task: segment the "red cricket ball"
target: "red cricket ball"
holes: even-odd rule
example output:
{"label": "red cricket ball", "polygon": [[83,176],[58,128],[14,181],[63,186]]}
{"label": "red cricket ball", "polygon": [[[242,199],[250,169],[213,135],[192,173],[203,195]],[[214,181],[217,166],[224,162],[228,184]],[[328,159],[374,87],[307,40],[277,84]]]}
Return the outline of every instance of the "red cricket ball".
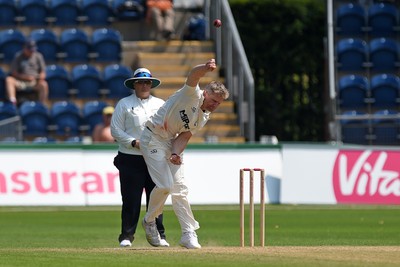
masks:
{"label": "red cricket ball", "polygon": [[217,28],[221,27],[222,23],[220,19],[215,19],[213,23],[213,25]]}

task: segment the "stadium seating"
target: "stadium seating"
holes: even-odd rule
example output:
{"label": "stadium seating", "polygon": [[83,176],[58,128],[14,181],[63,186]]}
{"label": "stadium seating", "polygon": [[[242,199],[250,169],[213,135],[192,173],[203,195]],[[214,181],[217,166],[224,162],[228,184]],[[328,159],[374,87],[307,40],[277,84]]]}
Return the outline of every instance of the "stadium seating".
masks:
{"label": "stadium seating", "polygon": [[16,6],[14,0],[0,0],[0,26],[14,26],[16,22],[15,19],[18,15],[18,11]]}
{"label": "stadium seating", "polygon": [[77,0],[51,0],[50,3],[50,8],[49,6],[51,16],[54,18],[54,25],[63,26],[73,26],[78,24],[79,20],[80,12],[80,8]]}
{"label": "stadium seating", "polygon": [[131,94],[130,90],[124,86],[124,81],[129,78],[133,76],[132,70],[128,67],[123,65],[117,64],[112,64],[106,66],[103,71],[103,75],[104,87],[109,90],[107,97],[113,99],[118,99],[122,98]]}
{"label": "stadium seating", "polygon": [[393,39],[381,37],[382,38],[377,38],[370,41],[369,46],[369,54],[370,60],[372,64],[372,70],[380,72],[389,71],[395,71],[396,65],[399,60],[399,46],[397,42]]}
{"label": "stadium seating", "polygon": [[38,136],[40,137],[35,137],[32,141],[33,144],[44,144],[51,143],[55,143],[58,141],[55,138],[47,136],[41,137],[43,136]]}
{"label": "stadium seating", "polygon": [[355,38],[348,38],[340,40],[337,44],[337,61],[339,70],[346,71],[363,71],[363,65],[367,60],[367,56],[368,52],[367,48],[367,44],[364,40]]}
{"label": "stadium seating", "polygon": [[60,46],[61,50],[65,53],[64,58],[64,62],[79,62],[83,63],[89,61],[90,44],[89,37],[85,31],[78,28],[70,28],[62,31],[60,37]]}
{"label": "stadium seating", "polygon": [[395,111],[386,109],[384,110],[379,110],[373,114],[378,117],[372,120],[372,136],[373,134],[372,144],[377,145],[400,145],[399,133],[399,129],[400,121],[397,117],[388,117],[391,116],[395,116],[399,114]]}
{"label": "stadium seating", "polygon": [[94,128],[97,124],[102,122],[102,112],[104,108],[104,107],[108,106],[108,104],[102,101],[95,100],[93,101],[89,101],[84,104],[82,108],[82,111],[83,123],[88,126],[88,133],[91,134]]}
{"label": "stadium seating", "polygon": [[381,2],[382,3],[376,3],[370,6],[368,10],[368,25],[371,29],[370,35],[380,37],[386,36],[384,37],[394,37],[395,33],[395,28],[398,24],[398,11],[395,5],[389,3],[385,3]]}
{"label": "stadium seating", "polygon": [[4,95],[6,94],[5,83],[6,73],[2,70],[4,69],[0,68],[0,99],[5,99],[6,96]]}
{"label": "stadium seating", "polygon": [[363,34],[363,29],[366,25],[366,13],[364,7],[358,4],[354,3],[347,3],[339,6],[336,12],[336,21],[337,31],[339,35],[346,36],[359,36]]}
{"label": "stadium seating", "polygon": [[66,143],[73,144],[78,144],[82,142],[82,137],[80,136],[69,136],[71,137],[67,137],[64,142]]}
{"label": "stadium seating", "polygon": [[20,30],[16,29],[8,29],[0,32],[0,52],[3,56],[3,61],[7,63],[11,62],[13,59],[16,53],[22,50],[24,44],[26,40],[25,36],[24,35]]}
{"label": "stadium seating", "polygon": [[203,14],[198,14],[189,18],[183,37],[184,40],[205,40],[206,38],[206,20]]}
{"label": "stadium seating", "polygon": [[118,20],[124,21],[128,20],[135,21],[145,18],[146,10],[146,5],[145,0],[114,0],[113,3],[112,7],[115,15]]}
{"label": "stadium seating", "polygon": [[371,96],[374,100],[373,105],[375,107],[388,109],[391,108],[395,108],[399,105],[400,79],[399,77],[393,74],[389,74],[383,73],[385,74],[379,74],[372,77],[370,83]]}
{"label": "stadium seating", "polygon": [[71,75],[72,87],[77,90],[76,97],[79,98],[98,98],[103,85],[102,78],[99,70],[95,66],[88,64],[82,64],[74,67],[71,71]]}
{"label": "stadium seating", "polygon": [[49,89],[49,99],[67,99],[69,96],[69,91],[71,88],[71,82],[68,71],[67,70],[63,65],[58,65],[52,64],[54,65],[50,65],[46,66],[46,79],[48,83]]}
{"label": "stadium seating", "polygon": [[0,121],[11,117],[17,116],[18,112],[16,107],[13,103],[9,102],[0,102]]}
{"label": "stadium seating", "polygon": [[366,113],[357,111],[353,110],[351,111],[347,111],[341,114],[348,117],[341,120],[341,139],[343,143],[354,144],[359,144],[364,145],[369,144],[368,136],[369,134],[369,120],[363,119],[362,120],[360,116],[366,115]]}
{"label": "stadium seating", "polygon": [[38,51],[42,53],[47,64],[48,63],[53,63],[57,61],[58,59],[59,48],[59,44],[58,39],[56,35],[52,30],[48,29],[36,29],[31,32],[30,37],[31,39],[35,40],[36,43],[38,48]]}
{"label": "stadium seating", "polygon": [[105,26],[110,24],[113,16],[112,8],[111,7],[108,0],[82,0],[81,4],[82,14],[86,17],[85,22],[86,25],[97,26]]}
{"label": "stadium seating", "polygon": [[50,122],[49,118],[49,111],[47,107],[40,102],[32,101],[27,101],[22,103],[19,109],[19,113],[21,117],[24,130],[24,135],[47,136],[48,132],[48,127]]}
{"label": "stadium seating", "polygon": [[81,116],[79,107],[75,103],[66,101],[59,101],[52,104],[51,110],[51,123],[56,126],[55,129],[57,135],[67,136],[76,135],[79,133],[79,128],[81,124]]}
{"label": "stadium seating", "polygon": [[24,25],[31,26],[45,26],[47,23],[47,19],[49,15],[48,9],[47,2],[46,0],[19,0],[19,5],[18,7],[19,13],[23,18],[22,24]]}
{"label": "stadium seating", "polygon": [[92,50],[96,55],[96,61],[101,62],[118,62],[121,60],[122,46],[121,47],[122,38],[121,34],[116,30],[109,28],[102,28],[100,29],[96,29],[92,34],[92,39],[91,44]]}
{"label": "stadium seating", "polygon": [[346,109],[364,109],[366,106],[367,90],[369,89],[368,80],[366,77],[358,75],[347,75],[340,78],[338,86],[339,94],[339,99],[340,107]]}

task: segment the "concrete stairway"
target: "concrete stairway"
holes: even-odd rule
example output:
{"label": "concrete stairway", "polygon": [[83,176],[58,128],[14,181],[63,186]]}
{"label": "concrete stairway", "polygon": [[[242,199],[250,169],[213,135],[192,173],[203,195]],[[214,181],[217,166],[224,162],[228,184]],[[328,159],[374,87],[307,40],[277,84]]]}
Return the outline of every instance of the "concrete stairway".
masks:
{"label": "concrete stairway", "polygon": [[[149,41],[123,42],[123,60],[122,64],[130,66],[134,69],[141,67],[146,67],[152,72],[153,76],[160,78],[162,82],[160,86],[153,91],[154,95],[165,100],[183,85],[190,69],[194,66],[205,62],[211,58],[215,58],[213,43],[208,41],[184,41],[175,40],[171,41]],[[245,142],[245,138],[240,134],[240,128],[237,123],[237,116],[235,113],[233,101],[225,100],[216,111],[211,114],[211,118],[204,128],[191,139],[191,143],[213,142],[224,143],[241,143]],[[216,80],[224,82],[223,78],[219,76],[219,69],[207,75],[199,81],[202,88],[211,81]]]}

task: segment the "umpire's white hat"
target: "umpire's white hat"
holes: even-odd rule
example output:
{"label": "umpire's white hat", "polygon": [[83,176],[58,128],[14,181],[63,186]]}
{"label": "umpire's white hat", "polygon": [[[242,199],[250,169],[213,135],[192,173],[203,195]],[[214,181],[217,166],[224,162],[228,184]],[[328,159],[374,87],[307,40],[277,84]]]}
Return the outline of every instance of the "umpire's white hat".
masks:
{"label": "umpire's white hat", "polygon": [[126,80],[124,82],[125,87],[129,88],[130,89],[134,89],[134,82],[137,80],[151,80],[152,82],[151,88],[154,88],[160,85],[161,83],[161,81],[159,79],[152,77],[152,75],[150,71],[148,69],[144,68],[138,68],[134,73],[133,77]]}

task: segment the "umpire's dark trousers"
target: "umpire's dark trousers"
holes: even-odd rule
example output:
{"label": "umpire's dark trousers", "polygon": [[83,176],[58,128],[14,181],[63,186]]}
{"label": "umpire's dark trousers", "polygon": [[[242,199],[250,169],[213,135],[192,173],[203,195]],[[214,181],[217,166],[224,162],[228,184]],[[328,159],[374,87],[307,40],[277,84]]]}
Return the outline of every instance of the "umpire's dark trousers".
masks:
{"label": "umpire's dark trousers", "polygon": [[[151,179],[147,169],[147,166],[144,160],[143,156],[126,154],[118,152],[118,154],[114,159],[114,164],[119,171],[120,185],[120,189],[122,198],[121,223],[121,233],[118,238],[120,243],[123,240],[128,239],[133,242],[140,215],[142,194],[144,189],[146,193],[146,211],[151,192],[155,185]],[[162,214],[156,219],[157,229],[159,230],[161,238],[165,239],[165,230],[163,224],[162,225],[163,216]]]}

